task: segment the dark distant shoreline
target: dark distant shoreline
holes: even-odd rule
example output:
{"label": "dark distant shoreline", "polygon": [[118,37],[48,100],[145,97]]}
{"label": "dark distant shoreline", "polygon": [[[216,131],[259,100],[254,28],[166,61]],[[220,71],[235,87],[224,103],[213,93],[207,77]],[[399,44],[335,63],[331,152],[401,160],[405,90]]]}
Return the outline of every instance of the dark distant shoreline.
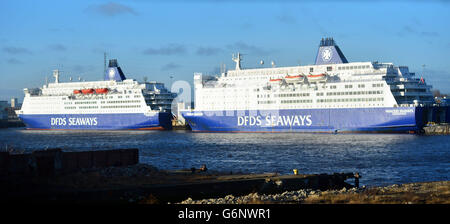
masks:
{"label": "dark distant shoreline", "polygon": [[0,128],[10,128],[25,127],[25,124],[20,120],[0,120]]}

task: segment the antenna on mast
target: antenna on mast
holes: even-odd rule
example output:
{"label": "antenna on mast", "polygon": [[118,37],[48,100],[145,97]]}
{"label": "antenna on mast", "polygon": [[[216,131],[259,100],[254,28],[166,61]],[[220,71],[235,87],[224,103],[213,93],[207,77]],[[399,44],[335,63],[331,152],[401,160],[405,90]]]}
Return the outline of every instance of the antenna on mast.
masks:
{"label": "antenna on mast", "polygon": [[55,70],[53,70],[53,75],[55,79],[55,83],[59,83],[59,70],[57,69]]}
{"label": "antenna on mast", "polygon": [[238,51],[237,55],[236,57],[233,53],[232,58],[232,60],[236,62],[236,66],[235,70],[241,70],[241,66],[240,63],[242,59],[241,60],[241,55]]}
{"label": "antenna on mast", "polygon": [[106,63],[107,59],[107,54],[108,53],[104,52],[104,73],[102,74],[106,74],[107,66],[107,61]]}

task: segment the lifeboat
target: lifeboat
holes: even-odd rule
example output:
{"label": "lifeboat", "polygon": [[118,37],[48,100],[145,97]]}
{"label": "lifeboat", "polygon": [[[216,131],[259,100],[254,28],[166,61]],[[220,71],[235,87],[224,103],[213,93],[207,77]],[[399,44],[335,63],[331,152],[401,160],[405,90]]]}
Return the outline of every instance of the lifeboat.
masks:
{"label": "lifeboat", "polygon": [[98,94],[106,94],[108,92],[108,88],[99,88],[94,90],[96,91],[95,92]]}
{"label": "lifeboat", "polygon": [[94,89],[84,89],[80,91],[84,94],[90,94],[94,93]]}
{"label": "lifeboat", "polygon": [[79,90],[73,90],[73,93],[76,94],[81,94],[81,91]]}
{"label": "lifeboat", "polygon": [[283,80],[280,78],[278,79],[270,79],[270,83],[279,83]]}
{"label": "lifeboat", "polygon": [[323,73],[321,74],[319,74],[315,75],[311,74],[306,77],[308,77],[308,81],[311,82],[315,82],[326,81],[327,77],[327,75]]}
{"label": "lifeboat", "polygon": [[296,75],[292,76],[288,75],[285,78],[286,82],[289,83],[294,83],[303,82],[305,78],[305,76],[303,75]]}

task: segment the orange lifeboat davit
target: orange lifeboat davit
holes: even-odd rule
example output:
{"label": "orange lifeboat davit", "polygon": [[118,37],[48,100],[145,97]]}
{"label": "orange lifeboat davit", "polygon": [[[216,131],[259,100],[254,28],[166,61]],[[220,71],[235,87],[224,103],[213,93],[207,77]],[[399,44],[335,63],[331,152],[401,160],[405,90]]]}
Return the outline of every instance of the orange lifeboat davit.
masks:
{"label": "orange lifeboat davit", "polygon": [[294,76],[287,75],[285,78],[286,82],[289,83],[294,83],[303,82],[305,78],[305,76],[303,75],[292,75]]}
{"label": "orange lifeboat davit", "polygon": [[79,90],[73,90],[73,93],[76,94],[81,94],[81,91]]}
{"label": "orange lifeboat davit", "polygon": [[80,91],[84,94],[90,94],[94,93],[94,89],[84,89]]}
{"label": "orange lifeboat davit", "polygon": [[106,94],[108,92],[108,88],[99,88],[94,90],[96,91],[95,92],[98,94]]}
{"label": "orange lifeboat davit", "polygon": [[311,82],[315,82],[326,81],[327,77],[327,75],[323,73],[321,74],[319,74],[315,75],[311,74],[306,77],[308,77],[308,81]]}

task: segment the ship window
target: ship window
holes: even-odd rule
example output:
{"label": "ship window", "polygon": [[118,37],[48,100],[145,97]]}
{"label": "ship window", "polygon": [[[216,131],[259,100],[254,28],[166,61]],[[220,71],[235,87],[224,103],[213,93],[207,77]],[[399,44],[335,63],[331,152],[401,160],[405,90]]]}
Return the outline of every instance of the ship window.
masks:
{"label": "ship window", "polygon": [[311,67],[310,70],[310,72],[313,72],[314,70],[315,69]]}
{"label": "ship window", "polygon": [[330,65],[328,68],[327,66],[327,71],[332,71],[332,67]]}

